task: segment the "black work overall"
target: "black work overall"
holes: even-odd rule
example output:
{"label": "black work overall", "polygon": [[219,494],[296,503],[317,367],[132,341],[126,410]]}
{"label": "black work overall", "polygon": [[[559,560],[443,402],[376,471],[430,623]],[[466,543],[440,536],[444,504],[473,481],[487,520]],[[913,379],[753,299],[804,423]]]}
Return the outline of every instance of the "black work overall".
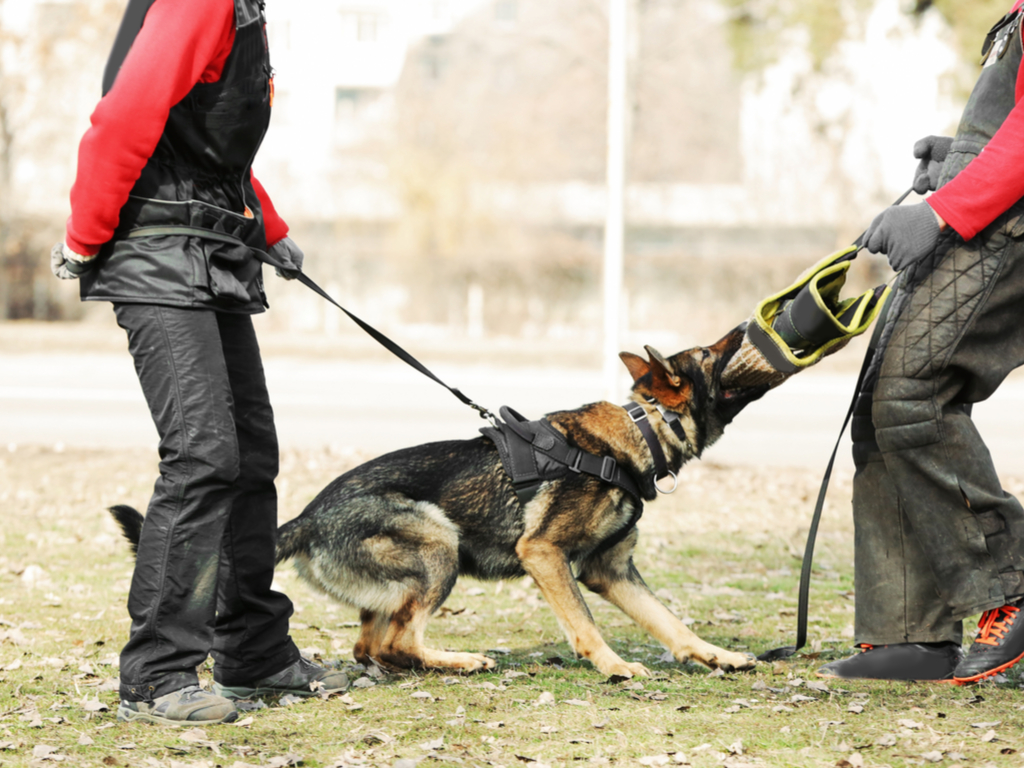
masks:
{"label": "black work overall", "polygon": [[265,308],[260,263],[248,248],[178,233],[138,237],[140,228],[185,226],[231,234],[253,248],[266,249],[262,212],[251,182],[251,164],[269,123],[271,74],[260,1],[235,0],[236,38],[218,83],[200,83],[171,111],[161,140],[133,189],[113,239],[102,247],[96,268],[81,278],[83,299],[114,301],[117,322],[126,330],[137,373],[160,438],[160,472],[143,526],[128,602],[132,625],[120,662],[122,700],[150,700],[197,682],[196,668],[213,653],[216,680],[227,685],[245,684],[280,671],[300,657],[287,631],[292,606],[287,597],[272,590],[276,537],[278,449],[275,427],[251,315]]}
{"label": "black work overall", "polygon": [[[876,356],[857,401],[853,424],[856,624],[856,642],[874,645],[962,640],[962,618],[1001,606],[1024,593],[1024,512],[1018,500],[1003,490],[988,451],[970,416],[971,404],[987,399],[1011,371],[1024,364],[1024,203],[1018,202],[967,243],[951,229],[944,232],[934,254],[902,273]],[[1014,107],[1015,84],[1022,57],[1020,24],[1014,27],[1004,53],[983,69],[966,107],[939,182],[940,186],[960,172],[984,147]]]}

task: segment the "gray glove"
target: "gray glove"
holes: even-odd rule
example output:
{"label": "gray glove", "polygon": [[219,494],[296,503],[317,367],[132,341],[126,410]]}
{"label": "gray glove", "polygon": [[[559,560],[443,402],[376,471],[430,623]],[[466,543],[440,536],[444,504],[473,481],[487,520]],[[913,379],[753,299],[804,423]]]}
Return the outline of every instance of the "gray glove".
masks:
{"label": "gray glove", "polygon": [[276,275],[286,280],[294,280],[301,271],[304,259],[304,254],[290,237],[285,237],[270,248],[270,255],[276,258],[286,269],[274,267]]}
{"label": "gray glove", "polygon": [[893,206],[886,209],[874,219],[863,236],[865,247],[872,253],[885,253],[893,270],[899,272],[933,253],[937,245],[940,233],[939,223],[933,210],[927,203],[923,202],[915,205]]}
{"label": "gray glove", "polygon": [[914,155],[920,162],[915,172],[913,190],[920,195],[936,190],[942,167],[953,141],[952,137],[929,136],[916,142],[913,149]]}
{"label": "gray glove", "polygon": [[58,243],[53,246],[50,255],[50,262],[51,270],[56,277],[67,280],[76,279],[92,268],[95,262],[96,256],[83,256],[72,251],[63,243]]}

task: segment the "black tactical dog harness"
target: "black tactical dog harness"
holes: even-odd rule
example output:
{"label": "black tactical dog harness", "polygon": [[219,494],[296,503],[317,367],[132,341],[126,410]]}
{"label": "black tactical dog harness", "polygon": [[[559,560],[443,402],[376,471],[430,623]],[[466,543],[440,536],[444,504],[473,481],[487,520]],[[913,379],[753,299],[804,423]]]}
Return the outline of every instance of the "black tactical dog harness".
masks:
{"label": "black tactical dog harness", "polygon": [[[569,444],[565,436],[545,419],[530,421],[508,406],[499,408],[501,419],[494,427],[481,427],[480,432],[494,443],[521,505],[525,506],[536,494],[543,483],[564,477],[571,472],[588,474],[622,489],[634,497],[636,504],[633,516],[619,531],[601,543],[598,551],[606,551],[621,542],[637,523],[643,512],[642,477],[639,481],[611,456],[597,456]],[[671,475],[664,453],[648,421],[646,412],[639,404],[631,402],[623,406],[642,433],[654,459],[656,480]],[[668,421],[677,435],[683,432],[676,419]]]}

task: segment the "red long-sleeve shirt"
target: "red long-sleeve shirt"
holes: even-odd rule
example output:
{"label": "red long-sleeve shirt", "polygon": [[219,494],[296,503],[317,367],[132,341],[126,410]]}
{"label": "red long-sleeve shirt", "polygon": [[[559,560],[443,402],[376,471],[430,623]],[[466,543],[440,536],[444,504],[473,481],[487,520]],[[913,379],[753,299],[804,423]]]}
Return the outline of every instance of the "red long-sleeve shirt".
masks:
{"label": "red long-sleeve shirt", "polygon": [[[964,239],[969,240],[1024,196],[1024,174],[1020,169],[1024,168],[1024,107],[1021,100],[1024,93],[1024,60],[1017,76],[1015,91],[1015,105],[1002,125],[979,155],[954,178],[926,199],[932,208]],[[1013,11],[1024,5],[1024,0],[1016,0]]]}
{"label": "red long-sleeve shirt", "polygon": [[[234,0],[155,0],[111,90],[100,101],[91,117],[91,125],[80,142],[76,180],[71,190],[71,215],[67,222],[66,244],[73,252],[92,256],[111,238],[118,223],[120,210],[162,136],[171,108],[184,98],[197,82],[218,82],[235,39]],[[268,245],[286,237],[289,228],[277,213],[263,186],[253,177],[253,187],[261,202]]]}

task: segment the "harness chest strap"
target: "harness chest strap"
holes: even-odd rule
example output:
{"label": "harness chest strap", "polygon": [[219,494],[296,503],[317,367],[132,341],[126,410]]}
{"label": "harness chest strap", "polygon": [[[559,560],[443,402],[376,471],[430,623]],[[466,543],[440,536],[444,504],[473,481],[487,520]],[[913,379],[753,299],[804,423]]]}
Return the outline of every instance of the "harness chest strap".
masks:
{"label": "harness chest strap", "polygon": [[632,475],[621,467],[613,457],[594,455],[569,444],[565,437],[546,420],[530,421],[508,406],[503,406],[499,411],[501,419],[496,427],[486,427],[479,430],[497,446],[505,469],[510,476],[521,503],[525,504],[532,498],[543,482],[561,477],[570,472],[588,474],[621,488],[642,502],[642,495],[638,484]]}

